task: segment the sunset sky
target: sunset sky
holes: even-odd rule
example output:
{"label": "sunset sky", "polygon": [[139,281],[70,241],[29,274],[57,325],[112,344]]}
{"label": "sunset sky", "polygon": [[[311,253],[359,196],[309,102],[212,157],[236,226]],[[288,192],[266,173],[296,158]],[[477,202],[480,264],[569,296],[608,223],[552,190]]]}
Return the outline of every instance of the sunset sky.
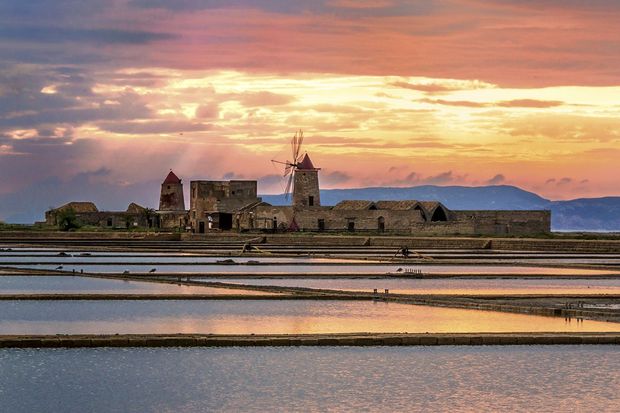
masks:
{"label": "sunset sky", "polygon": [[475,186],[493,184],[515,185],[555,200],[620,194],[620,3],[616,0],[324,0],[304,1],[282,0],[121,0],[99,1],[59,0],[2,0],[0,10],[0,219],[20,220],[20,209],[56,206],[67,201],[93,199],[102,207],[115,207],[135,201],[155,207],[160,183],[171,168],[183,179],[259,179],[259,193],[282,193],[281,171],[269,161],[290,157],[289,139],[301,127],[306,137],[304,148],[321,171],[321,187],[410,186],[426,184]]}

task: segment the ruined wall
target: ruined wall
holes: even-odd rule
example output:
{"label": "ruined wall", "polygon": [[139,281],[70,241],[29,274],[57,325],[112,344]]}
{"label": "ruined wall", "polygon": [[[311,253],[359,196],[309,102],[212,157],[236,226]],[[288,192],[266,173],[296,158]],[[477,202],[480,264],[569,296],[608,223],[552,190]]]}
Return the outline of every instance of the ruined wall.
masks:
{"label": "ruined wall", "polygon": [[260,198],[257,197],[257,181],[243,181],[236,180],[232,181],[190,181],[190,201],[189,222],[194,230],[198,227],[200,222],[204,222],[205,228],[208,227],[207,218],[208,213],[218,212],[231,213],[252,203],[260,202]]}
{"label": "ruined wall", "polygon": [[318,170],[305,170],[299,169],[294,172],[293,205],[297,207],[320,206],[320,196],[318,174]]}
{"label": "ruined wall", "polygon": [[[298,208],[288,207],[258,206],[251,211],[241,214],[239,224],[242,229],[272,229],[274,217],[282,229],[288,228],[294,216],[300,231],[327,231],[338,232],[349,231],[351,222],[353,231],[405,231],[413,225],[424,222],[419,210],[405,211],[373,210],[335,210],[330,207],[318,207]],[[320,225],[319,220],[322,220],[322,229]],[[381,227],[380,222],[384,223]]]}
{"label": "ruined wall", "polygon": [[[100,211],[96,212],[75,213],[77,219],[80,224],[85,225],[99,226],[103,228],[108,228],[112,229],[117,228],[129,228],[138,226],[143,227],[149,226],[148,225],[145,214],[140,213],[136,214],[134,213],[111,211]],[[58,224],[55,213],[53,211],[46,215],[46,224],[54,226]]]}
{"label": "ruined wall", "polygon": [[550,211],[451,211],[451,221],[425,222],[419,210],[337,210],[326,207],[302,208],[261,206],[239,215],[236,228],[252,230],[272,230],[274,219],[282,230],[289,228],[293,215],[300,231],[309,231],[342,232],[346,231],[363,232],[380,232],[409,233],[415,236],[468,235],[532,235],[550,232]]}
{"label": "ruined wall", "polygon": [[185,211],[158,211],[156,216],[158,221],[159,228],[166,229],[184,229],[188,224],[188,213]]}
{"label": "ruined wall", "polygon": [[[551,212],[547,210],[470,210],[471,211],[464,210],[460,211],[453,211],[455,220],[462,222],[465,229],[465,224],[473,226],[471,234],[496,235],[530,235],[548,233],[551,231]],[[467,232],[459,232],[463,234],[467,234]]]}

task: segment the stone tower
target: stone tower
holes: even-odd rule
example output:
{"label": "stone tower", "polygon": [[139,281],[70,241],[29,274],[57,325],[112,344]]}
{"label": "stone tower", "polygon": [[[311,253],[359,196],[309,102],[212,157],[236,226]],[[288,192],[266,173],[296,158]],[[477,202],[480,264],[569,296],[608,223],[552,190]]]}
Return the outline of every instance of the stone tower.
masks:
{"label": "stone tower", "polygon": [[171,170],[162,184],[161,188],[159,208],[160,211],[184,211],[185,209],[183,187],[182,181]]}
{"label": "stone tower", "polygon": [[320,206],[320,195],[318,174],[319,168],[315,168],[307,153],[306,153],[294,172],[293,201],[293,207],[303,207]]}

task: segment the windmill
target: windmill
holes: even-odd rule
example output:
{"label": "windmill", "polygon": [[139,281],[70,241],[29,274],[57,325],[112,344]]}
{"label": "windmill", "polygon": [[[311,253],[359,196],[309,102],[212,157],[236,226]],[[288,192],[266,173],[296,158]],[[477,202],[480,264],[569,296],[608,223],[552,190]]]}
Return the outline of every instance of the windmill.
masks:
{"label": "windmill", "polygon": [[287,180],[285,190],[285,199],[289,201],[293,182],[295,170],[299,168],[302,158],[300,155],[301,147],[304,139],[303,132],[300,128],[294,135],[291,140],[292,157],[292,161],[287,160],[284,162],[276,160],[272,160],[273,163],[284,165],[284,176]]}

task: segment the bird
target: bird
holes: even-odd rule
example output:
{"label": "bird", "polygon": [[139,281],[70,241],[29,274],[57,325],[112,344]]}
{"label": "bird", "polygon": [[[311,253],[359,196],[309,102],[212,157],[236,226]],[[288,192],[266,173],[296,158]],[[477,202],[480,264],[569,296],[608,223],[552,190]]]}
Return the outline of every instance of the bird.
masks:
{"label": "bird", "polygon": [[395,271],[398,272],[402,272],[403,270],[403,268],[399,268]]}
{"label": "bird", "polygon": [[156,270],[156,268],[152,268],[149,272],[150,273],[154,273]]}
{"label": "bird", "polygon": [[131,272],[127,270],[126,270],[122,273],[125,275],[129,274]]}
{"label": "bird", "polygon": [[62,265],[58,265],[60,266],[56,267],[56,270],[60,270],[64,268],[63,267]]}

